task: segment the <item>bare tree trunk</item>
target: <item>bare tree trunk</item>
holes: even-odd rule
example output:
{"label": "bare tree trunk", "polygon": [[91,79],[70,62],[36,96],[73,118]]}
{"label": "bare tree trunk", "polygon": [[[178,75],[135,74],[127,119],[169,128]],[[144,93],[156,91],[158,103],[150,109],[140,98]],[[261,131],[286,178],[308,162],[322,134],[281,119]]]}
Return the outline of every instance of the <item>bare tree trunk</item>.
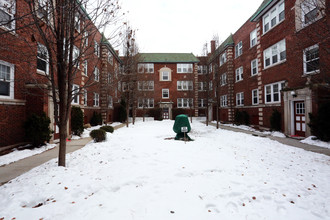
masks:
{"label": "bare tree trunk", "polygon": [[65,124],[61,124],[59,128],[60,134],[60,145],[59,150],[58,165],[61,166],[65,167],[66,165],[66,146],[67,130],[67,126]]}

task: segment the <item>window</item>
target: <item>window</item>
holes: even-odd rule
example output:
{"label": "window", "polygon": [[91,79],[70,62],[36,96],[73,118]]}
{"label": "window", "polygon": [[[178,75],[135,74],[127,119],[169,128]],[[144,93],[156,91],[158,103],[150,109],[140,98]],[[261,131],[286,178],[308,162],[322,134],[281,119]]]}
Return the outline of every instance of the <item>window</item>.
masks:
{"label": "window", "polygon": [[37,8],[36,13],[37,16],[42,19],[47,19],[48,17],[48,7],[47,2],[48,4],[47,0],[37,0],[36,5],[37,3],[36,8]]}
{"label": "window", "polygon": [[285,16],[285,12],[284,9],[285,5],[283,0],[282,1],[273,7],[268,13],[263,16],[263,33],[265,33],[267,32],[274,27],[279,23],[284,20]]}
{"label": "window", "polygon": [[210,64],[209,67],[209,73],[212,73],[213,69],[212,71],[212,64]]}
{"label": "window", "polygon": [[255,59],[251,61],[251,76],[253,76],[257,74],[258,74],[258,64],[257,66],[258,62],[257,61],[259,60]]}
{"label": "window", "polygon": [[121,87],[123,92],[125,92],[129,90],[129,83],[126,82],[122,82],[122,86]]}
{"label": "window", "polygon": [[302,13],[301,18],[302,24],[303,26],[307,26],[312,23],[316,21],[321,13],[320,13],[318,4],[318,0],[305,0],[305,1],[301,3],[301,7]]}
{"label": "window", "polygon": [[243,80],[243,67],[240,67],[235,70],[236,82]]}
{"label": "window", "polygon": [[207,82],[198,82],[198,90],[201,91],[206,91],[207,89]]}
{"label": "window", "polygon": [[177,101],[177,107],[180,108],[186,108],[193,107],[193,99],[189,98],[178,98]]}
{"label": "window", "polygon": [[161,74],[161,81],[170,81],[170,79],[169,75],[170,75],[168,71],[162,71]]}
{"label": "window", "polygon": [[241,93],[237,93],[236,96],[236,105],[239,106],[243,106],[244,104],[244,94],[242,91]]}
{"label": "window", "polygon": [[168,99],[169,97],[169,89],[162,89],[162,98],[164,99]]}
{"label": "window", "polygon": [[113,64],[113,56],[111,52],[109,50],[108,53],[108,61],[112,66]]}
{"label": "window", "polygon": [[138,66],[138,73],[154,73],[154,64],[152,63],[139,63]]}
{"label": "window", "polygon": [[250,33],[250,47],[252,47],[256,45],[257,41],[257,33],[256,29],[254,30]]}
{"label": "window", "polygon": [[194,90],[193,89],[193,81],[177,81],[177,90],[182,91]]}
{"label": "window", "polygon": [[[16,6],[15,1],[10,1],[10,3],[7,2],[9,1],[1,0],[0,1],[0,26],[4,27],[6,29],[10,30],[14,30],[15,28],[15,22],[14,18]],[[3,6],[6,5],[5,7]]]}
{"label": "window", "polygon": [[211,80],[209,83],[209,91],[213,90],[213,84]]}
{"label": "window", "polygon": [[73,84],[72,89],[72,104],[79,104],[79,86],[75,84]]}
{"label": "window", "polygon": [[227,58],[227,54],[225,51],[220,57],[220,66],[222,66],[225,62],[226,64]]}
{"label": "window", "polygon": [[265,85],[265,103],[277,103],[281,102],[280,92],[281,90],[284,86],[284,82],[276,82],[278,83],[268,84],[270,85]]}
{"label": "window", "polygon": [[112,108],[113,106],[113,100],[112,96],[108,96],[108,108]]}
{"label": "window", "polygon": [[98,107],[99,105],[99,94],[98,93],[94,93],[93,104],[94,107]]}
{"label": "window", "polygon": [[99,77],[100,73],[99,75],[99,69],[96,67],[95,66],[94,73],[94,79],[95,81],[99,81]]}
{"label": "window", "polygon": [[221,75],[220,84],[222,86],[227,84],[227,73],[225,73]]}
{"label": "window", "polygon": [[84,72],[83,72],[85,76],[88,76],[88,62],[86,59],[84,62]]}
{"label": "window", "polygon": [[48,74],[48,67],[49,69],[48,62],[48,52],[47,48],[43,45],[38,43],[37,48],[37,71],[47,74]]}
{"label": "window", "polygon": [[94,40],[94,50],[95,56],[96,54],[99,58],[100,54],[100,50],[99,45],[96,40],[95,42]]}
{"label": "window", "polygon": [[14,97],[14,65],[3,61],[0,61],[0,98],[13,99]]}
{"label": "window", "polygon": [[179,64],[178,62],[177,67],[177,73],[192,73],[193,71],[193,64]]}
{"label": "window", "polygon": [[254,89],[253,91],[252,89],[252,105],[255,105],[259,104],[259,93],[258,89]]}
{"label": "window", "polygon": [[83,36],[84,38],[86,48],[88,45],[88,31],[85,31]]}
{"label": "window", "polygon": [[203,108],[206,107],[206,99],[198,99],[198,106],[199,108]]}
{"label": "window", "polygon": [[304,69],[304,74],[308,74],[317,72],[318,71],[319,71],[320,64],[319,59],[319,47],[318,45],[314,45],[304,50],[303,58],[304,62],[303,61]]}
{"label": "window", "polygon": [[80,31],[80,15],[81,14],[77,13],[75,15],[75,28],[79,33]]}
{"label": "window", "polygon": [[79,61],[80,51],[74,44],[73,49],[73,61],[75,66],[78,67],[79,67]]}
{"label": "window", "polygon": [[83,92],[84,96],[84,106],[87,106],[87,99],[88,95],[87,94],[87,90],[84,90],[84,94]]}
{"label": "window", "polygon": [[241,55],[243,51],[242,50],[242,41],[240,41],[235,47],[235,58]]}
{"label": "window", "polygon": [[199,65],[198,68],[198,74],[200,75],[208,73],[207,72],[207,66],[203,65]]}
{"label": "window", "polygon": [[153,91],[154,89],[154,81],[138,81],[138,90],[141,91]]}
{"label": "window", "polygon": [[154,99],[152,98],[139,98],[138,101],[138,108],[154,108]]}
{"label": "window", "polygon": [[220,106],[223,107],[227,107],[228,103],[227,99],[227,95],[224,95],[220,96]]}
{"label": "window", "polygon": [[276,63],[287,60],[286,59],[286,44],[285,39],[281,41],[264,50],[263,55],[264,53],[264,68],[275,65]]}

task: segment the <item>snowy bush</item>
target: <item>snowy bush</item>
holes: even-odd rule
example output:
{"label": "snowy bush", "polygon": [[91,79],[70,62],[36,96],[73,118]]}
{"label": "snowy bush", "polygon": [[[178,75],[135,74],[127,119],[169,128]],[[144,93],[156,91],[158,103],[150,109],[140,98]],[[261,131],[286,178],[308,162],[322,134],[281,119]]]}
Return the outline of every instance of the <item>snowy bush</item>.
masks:
{"label": "snowy bush", "polygon": [[94,139],[95,142],[100,142],[105,140],[106,138],[106,132],[104,130],[100,129],[95,129],[97,130],[93,130],[90,132],[90,136]]}
{"label": "snowy bush", "polygon": [[83,113],[80,107],[72,106],[71,113],[71,125],[72,133],[79,136],[81,135],[84,129],[84,125],[83,124],[84,118]]}
{"label": "snowy bush", "polygon": [[43,145],[51,139],[52,130],[49,128],[50,122],[50,120],[48,116],[47,117],[45,113],[43,113],[40,115],[32,114],[27,120],[24,124],[24,127],[27,140],[31,141],[33,146],[35,147],[39,147]]}
{"label": "snowy bush", "polygon": [[114,132],[114,128],[111,126],[103,126],[99,128],[107,132],[113,133]]}

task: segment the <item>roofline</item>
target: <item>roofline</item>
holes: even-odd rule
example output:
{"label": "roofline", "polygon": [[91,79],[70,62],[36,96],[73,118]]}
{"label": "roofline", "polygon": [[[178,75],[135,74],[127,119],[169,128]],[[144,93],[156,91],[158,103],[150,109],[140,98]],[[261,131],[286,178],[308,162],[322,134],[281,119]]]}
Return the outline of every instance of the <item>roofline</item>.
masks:
{"label": "roofline", "polygon": [[276,0],[269,0],[261,9],[254,14],[250,20],[252,22],[256,22],[263,14],[262,12],[266,10],[267,11],[271,7],[278,1]]}
{"label": "roofline", "polygon": [[198,63],[200,62],[198,58],[192,53],[139,53],[140,57],[142,56],[140,55],[147,54],[188,54],[193,55],[196,59],[197,60],[181,61],[155,61],[149,60],[151,61],[141,61],[138,63]]}
{"label": "roofline", "polygon": [[107,46],[108,48],[120,63],[123,64],[123,62],[120,58],[116,51],[114,50],[112,46],[109,42],[105,37],[103,33],[102,34],[101,44],[103,44]]}

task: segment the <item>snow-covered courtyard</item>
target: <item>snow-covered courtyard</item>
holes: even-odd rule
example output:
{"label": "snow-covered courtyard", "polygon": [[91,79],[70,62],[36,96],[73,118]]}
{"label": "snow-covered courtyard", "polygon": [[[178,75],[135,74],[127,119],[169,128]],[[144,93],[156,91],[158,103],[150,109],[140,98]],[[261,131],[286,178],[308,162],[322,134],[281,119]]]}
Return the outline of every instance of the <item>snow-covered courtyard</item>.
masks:
{"label": "snow-covered courtyard", "polygon": [[175,219],[179,220],[246,219],[288,219],[293,220],[330,219],[330,157],[287,146],[265,138],[220,129],[195,121],[191,124],[192,128],[190,136],[195,141],[189,142],[177,141],[173,139],[175,135],[172,129],[174,121],[156,121],[152,122],[139,122],[128,128],[122,128],[107,136],[107,141],[102,143],[90,143],[80,150],[67,155],[67,167],[58,167],[56,158],[0,187],[0,219],[71,219],[162,220]]}

